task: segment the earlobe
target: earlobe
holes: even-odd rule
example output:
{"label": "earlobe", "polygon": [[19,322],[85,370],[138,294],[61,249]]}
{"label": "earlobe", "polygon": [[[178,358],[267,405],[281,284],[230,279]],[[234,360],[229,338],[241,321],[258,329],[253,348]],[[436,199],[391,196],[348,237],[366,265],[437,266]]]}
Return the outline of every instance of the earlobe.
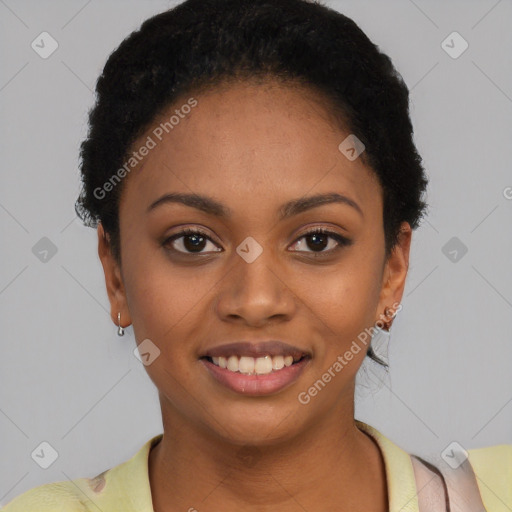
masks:
{"label": "earlobe", "polygon": [[113,322],[118,326],[118,316],[120,312],[124,327],[130,325],[131,321],[127,303],[123,279],[119,266],[112,253],[109,241],[109,235],[105,231],[101,222],[98,222],[97,232],[98,234],[98,254],[104,271],[106,288],[111,308],[111,317]]}

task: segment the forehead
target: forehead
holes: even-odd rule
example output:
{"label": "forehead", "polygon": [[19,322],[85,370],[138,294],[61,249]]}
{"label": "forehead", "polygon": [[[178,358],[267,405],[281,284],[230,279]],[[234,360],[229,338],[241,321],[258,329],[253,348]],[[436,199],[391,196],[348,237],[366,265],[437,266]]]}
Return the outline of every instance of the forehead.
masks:
{"label": "forehead", "polygon": [[[220,198],[229,198],[247,205],[247,201],[256,197],[268,201],[305,196],[309,193],[331,192],[350,193],[353,199],[370,207],[380,203],[380,189],[373,171],[366,167],[360,158],[350,161],[337,148],[350,133],[338,123],[329,102],[316,92],[303,86],[290,86],[275,82],[257,84],[245,82],[225,85],[183,96],[161,114],[133,146],[135,150],[151,138],[152,148],[129,177],[125,197],[137,194],[140,203],[149,204],[165,192],[200,192]],[[193,108],[183,107],[194,104]]]}

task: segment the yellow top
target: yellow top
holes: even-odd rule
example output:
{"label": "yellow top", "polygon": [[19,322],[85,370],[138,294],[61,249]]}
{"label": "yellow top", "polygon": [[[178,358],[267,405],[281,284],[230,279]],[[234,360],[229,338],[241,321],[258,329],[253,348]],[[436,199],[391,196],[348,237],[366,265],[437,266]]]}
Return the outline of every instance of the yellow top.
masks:
{"label": "yellow top", "polygon": [[[11,500],[0,512],[99,512],[153,512],[151,492],[148,475],[148,457],[151,447],[159,441],[163,434],[159,434],[146,442],[139,451],[128,460],[92,478],[79,478],[72,481],[62,481],[40,485],[25,492]],[[512,512],[512,444],[508,444],[468,450],[470,462],[476,475],[482,499],[488,512]],[[356,420],[357,426],[373,438],[381,450],[385,464],[390,512],[419,512],[414,472],[409,454],[371,426]]]}

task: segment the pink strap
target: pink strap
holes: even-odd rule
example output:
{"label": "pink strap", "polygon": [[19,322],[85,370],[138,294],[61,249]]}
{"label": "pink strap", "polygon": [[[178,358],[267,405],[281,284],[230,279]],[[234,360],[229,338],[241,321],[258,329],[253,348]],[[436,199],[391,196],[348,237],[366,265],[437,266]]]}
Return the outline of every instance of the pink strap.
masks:
{"label": "pink strap", "polygon": [[411,454],[411,460],[415,475],[418,497],[419,508],[420,512],[487,512],[482,501],[475,474],[467,458],[456,470],[447,466],[442,471],[419,457]]}

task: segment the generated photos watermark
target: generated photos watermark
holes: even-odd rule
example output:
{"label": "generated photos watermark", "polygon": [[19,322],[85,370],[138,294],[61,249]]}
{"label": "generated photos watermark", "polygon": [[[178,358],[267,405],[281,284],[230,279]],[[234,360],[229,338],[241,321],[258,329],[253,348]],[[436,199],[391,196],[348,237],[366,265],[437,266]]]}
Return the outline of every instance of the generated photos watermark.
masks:
{"label": "generated photos watermark", "polygon": [[[382,314],[373,327],[364,329],[351,344],[350,348],[345,351],[342,355],[338,355],[336,359],[330,367],[305,391],[300,392],[297,397],[299,402],[304,405],[309,404],[312,398],[322,391],[331,380],[337,376],[362,349],[367,347],[378,329],[382,329],[390,317]],[[391,317],[393,317],[401,310],[403,306],[396,302],[389,309],[391,312]]]}
{"label": "generated photos watermark", "polygon": [[192,97],[178,109],[175,109],[174,114],[170,116],[168,120],[160,123],[157,127],[153,129],[152,134],[148,136],[145,142],[135,151],[133,151],[131,155],[103,186],[94,189],[93,194],[95,198],[101,200],[105,198],[109,192],[111,192],[137,165],[145,157],[162,141],[166,134],[169,134],[184,119],[189,115],[193,108],[197,106],[199,101]]}

